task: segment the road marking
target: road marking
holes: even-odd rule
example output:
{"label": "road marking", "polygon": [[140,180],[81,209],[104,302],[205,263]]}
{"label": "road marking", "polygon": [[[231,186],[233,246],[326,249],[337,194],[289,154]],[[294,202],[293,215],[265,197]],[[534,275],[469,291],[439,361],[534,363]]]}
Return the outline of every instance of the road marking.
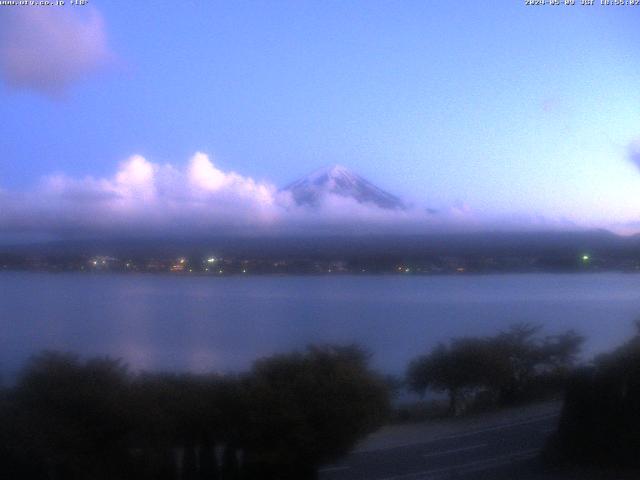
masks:
{"label": "road marking", "polygon": [[462,465],[459,469],[453,469],[457,472],[464,473],[471,473],[477,471],[485,470],[492,467],[497,467],[518,461],[533,458],[540,453],[540,449],[528,449],[530,450],[525,450],[511,454],[503,455],[482,461],[482,460]]}
{"label": "road marking", "polygon": [[540,449],[529,449],[486,459],[478,460],[451,467],[445,467],[423,471],[376,479],[377,480],[436,480],[440,478],[445,478],[453,474],[465,474],[483,470],[508,464],[518,460],[524,460],[535,457],[539,453]]}
{"label": "road marking", "polygon": [[350,467],[348,466],[329,466],[318,470],[319,473],[328,473],[333,472],[342,471],[350,469]]}
{"label": "road marking", "polygon": [[507,424],[501,424],[494,426],[476,430],[471,430],[463,433],[447,435],[429,440],[426,441],[418,440],[402,444],[385,447],[367,449],[354,452],[353,455],[364,454],[379,451],[384,451],[403,448],[411,446],[433,443],[445,440],[449,440],[462,438],[484,433],[525,425],[536,423],[549,419],[559,417],[560,413],[555,413],[535,417],[523,421]]}
{"label": "road marking", "polygon": [[488,446],[485,442],[484,444],[480,444],[467,447],[464,447],[437,452],[422,455],[423,458],[428,458],[445,455],[456,453],[464,451],[473,450],[481,448]]}

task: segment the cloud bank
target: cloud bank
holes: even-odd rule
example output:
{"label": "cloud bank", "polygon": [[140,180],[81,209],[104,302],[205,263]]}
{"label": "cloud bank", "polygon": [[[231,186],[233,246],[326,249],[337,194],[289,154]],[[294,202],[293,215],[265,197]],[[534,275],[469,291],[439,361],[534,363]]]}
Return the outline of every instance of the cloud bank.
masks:
{"label": "cloud bank", "polygon": [[289,192],[280,190],[270,183],[217,168],[206,154],[198,152],[183,166],[154,163],[139,155],[133,155],[121,164],[113,176],[106,178],[87,177],[75,178],[62,174],[44,177],[35,188],[25,192],[0,191],[0,233],[31,232],[41,234],[103,234],[124,235],[139,234],[212,235],[232,233],[361,233],[387,231],[399,232],[440,226],[473,225],[472,214],[466,209],[455,208],[444,214],[417,207],[402,211],[381,209],[373,204],[359,203],[352,198],[328,194],[318,207],[298,206]]}
{"label": "cloud bank", "polygon": [[113,175],[100,178],[92,176],[81,178],[60,174],[44,177],[28,191],[7,191],[0,188],[0,239],[13,236],[86,237],[138,237],[153,236],[191,238],[225,235],[314,235],[413,234],[499,230],[580,230],[580,225],[563,218],[555,220],[540,216],[526,216],[515,214],[499,218],[481,213],[462,203],[435,211],[415,204],[401,210],[381,208],[374,203],[360,203],[354,198],[325,191],[317,205],[298,204],[289,191],[279,189],[271,183],[218,168],[206,153],[197,152],[183,165],[155,163],[139,155],[133,155],[121,163]]}
{"label": "cloud bank", "polygon": [[14,8],[4,8],[0,20],[0,75],[11,88],[32,90],[54,96],[60,96],[74,83],[102,68],[113,56],[108,47],[103,19],[95,9],[71,9],[64,7],[18,7]]}

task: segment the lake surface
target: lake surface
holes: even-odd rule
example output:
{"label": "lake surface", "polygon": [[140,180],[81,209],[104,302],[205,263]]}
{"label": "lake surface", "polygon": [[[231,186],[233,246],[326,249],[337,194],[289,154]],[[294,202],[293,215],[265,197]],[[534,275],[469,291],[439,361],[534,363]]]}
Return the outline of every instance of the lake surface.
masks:
{"label": "lake surface", "polygon": [[70,350],[84,356],[107,355],[124,358],[134,369],[149,369],[238,371],[246,369],[260,356],[301,348],[310,343],[358,343],[371,351],[373,366],[390,373],[402,373],[411,358],[454,336],[492,334],[510,324],[523,321],[541,323],[549,334],[572,328],[587,336],[586,356],[605,350],[625,341],[634,331],[633,320],[640,317],[640,274],[550,274],[437,276],[235,277],[218,278],[159,275],[133,275],[49,274],[4,272],[0,274],[0,372],[10,377],[27,357],[44,349]]}

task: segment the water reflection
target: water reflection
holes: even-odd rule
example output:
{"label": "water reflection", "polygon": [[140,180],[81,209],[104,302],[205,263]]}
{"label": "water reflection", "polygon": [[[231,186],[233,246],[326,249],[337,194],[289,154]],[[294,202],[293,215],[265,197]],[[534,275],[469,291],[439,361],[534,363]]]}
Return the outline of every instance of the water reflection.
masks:
{"label": "water reflection", "polygon": [[4,273],[0,275],[0,363],[5,373],[18,367],[28,356],[43,349],[71,350],[87,356],[104,355],[122,356],[134,369],[205,370],[246,370],[255,358],[316,343],[358,343],[373,352],[373,366],[385,372],[402,373],[409,359],[443,340],[462,335],[488,335],[516,322],[526,321],[543,324],[549,333],[573,328],[587,336],[586,355],[611,348],[632,334],[632,321],[640,310],[640,276],[620,274],[568,275],[545,274],[439,277],[247,277],[241,278],[175,277],[160,275],[110,275]]}

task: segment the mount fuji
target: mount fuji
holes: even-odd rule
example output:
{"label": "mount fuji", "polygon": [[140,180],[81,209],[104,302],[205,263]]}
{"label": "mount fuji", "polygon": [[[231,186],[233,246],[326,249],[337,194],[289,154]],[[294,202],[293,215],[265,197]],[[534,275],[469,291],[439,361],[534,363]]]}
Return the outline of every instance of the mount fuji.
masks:
{"label": "mount fuji", "polygon": [[290,184],[282,190],[291,194],[297,205],[318,207],[329,194],[354,199],[359,203],[373,205],[379,208],[389,210],[405,210],[406,206],[401,199],[379,188],[364,178],[341,165],[333,165],[318,170]]}

